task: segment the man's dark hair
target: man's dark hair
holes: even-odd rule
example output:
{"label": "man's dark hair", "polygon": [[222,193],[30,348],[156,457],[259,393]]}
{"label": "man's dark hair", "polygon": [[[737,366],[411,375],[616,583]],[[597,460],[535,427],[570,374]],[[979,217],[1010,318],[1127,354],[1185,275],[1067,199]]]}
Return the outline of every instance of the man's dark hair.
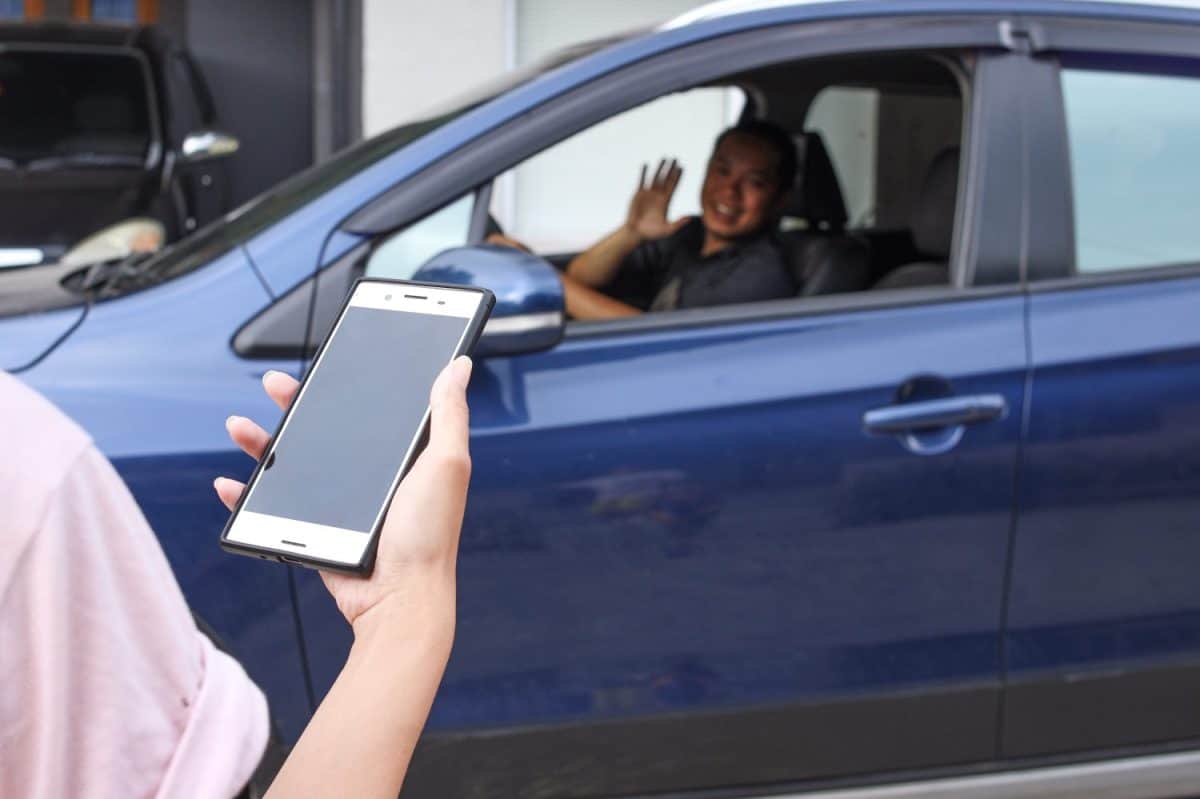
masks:
{"label": "man's dark hair", "polygon": [[767,144],[778,155],[777,174],[779,192],[784,193],[791,189],[795,179],[798,166],[798,157],[795,143],[790,134],[779,125],[761,119],[746,119],[733,126],[726,129],[719,135],[714,145],[714,152],[728,136],[736,133],[751,136]]}

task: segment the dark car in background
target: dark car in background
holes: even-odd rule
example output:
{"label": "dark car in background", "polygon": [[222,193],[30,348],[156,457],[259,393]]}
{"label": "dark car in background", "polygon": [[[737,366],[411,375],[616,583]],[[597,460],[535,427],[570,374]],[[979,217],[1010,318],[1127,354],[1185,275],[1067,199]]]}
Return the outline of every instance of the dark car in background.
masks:
{"label": "dark car in background", "polygon": [[[0,25],[0,268],[14,268],[58,261],[70,248],[99,233],[91,248],[96,259],[124,255],[129,249],[155,249],[220,216],[229,205],[228,179],[218,159],[237,150],[237,140],[214,129],[217,114],[202,76],[188,55],[154,27],[53,23],[12,23]],[[113,229],[131,219],[142,222]]]}

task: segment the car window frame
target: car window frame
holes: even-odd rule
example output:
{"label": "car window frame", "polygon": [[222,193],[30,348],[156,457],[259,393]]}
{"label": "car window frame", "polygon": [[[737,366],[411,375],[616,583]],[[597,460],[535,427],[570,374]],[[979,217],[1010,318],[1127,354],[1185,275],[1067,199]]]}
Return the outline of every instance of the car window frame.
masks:
{"label": "car window frame", "polygon": [[[961,86],[964,116],[954,242],[951,249],[952,284],[945,286],[778,300],[592,322],[577,321],[567,325],[567,338],[808,315],[861,308],[865,309],[976,299],[1020,291],[1022,176],[1000,181],[995,176],[1013,172],[1003,158],[1022,157],[1019,152],[998,153],[994,142],[1005,137],[978,135],[976,131],[1006,125],[1021,110],[1014,102],[988,104],[984,98],[1003,99],[1020,93],[1003,87],[1015,80],[1012,48],[1004,46],[1010,22],[1006,15],[936,16],[914,19],[883,15],[865,20],[791,24],[728,35],[667,52],[615,71],[545,103],[536,114],[521,115],[427,168],[350,214],[341,229],[361,235],[374,235],[394,225],[397,218],[422,216],[463,194],[460,186],[486,183],[531,156],[603,120],[662,95],[721,79],[758,66],[830,56],[868,55],[881,52],[970,53],[975,65],[968,85]],[[999,219],[1003,219],[983,230],[975,221],[985,215]],[[997,53],[1011,58],[999,69]]]}
{"label": "car window frame", "polygon": [[[949,257],[951,284],[879,291],[869,290],[812,297],[795,297],[706,308],[687,309],[608,320],[568,322],[564,338],[582,338],[798,318],[843,313],[981,300],[1018,294],[1023,290],[1020,269],[1023,262],[1022,211],[1026,189],[1023,175],[1012,176],[1011,164],[1024,158],[1025,139],[998,135],[1023,113],[1017,89],[1022,76],[1020,56],[1010,53],[989,53],[980,48],[968,48],[975,59],[971,70],[959,61],[945,65],[959,83],[963,104],[962,134],[953,241]],[[991,220],[987,227],[975,221],[985,218]]]}
{"label": "car window frame", "polygon": [[340,227],[348,233],[372,236],[398,228],[444,204],[473,186],[490,180],[549,147],[601,121],[660,96],[770,64],[830,56],[913,50],[971,50],[1003,47],[1000,26],[1004,15],[899,17],[882,14],[878,17],[788,24],[734,33],[673,49],[627,65],[572,89],[489,131],[374,198],[348,215]]}
{"label": "car window frame", "polygon": [[[1028,117],[1031,152],[1048,154],[1042,168],[1030,171],[1030,194],[1049,205],[1038,218],[1042,224],[1032,227],[1056,256],[1030,261],[1027,278],[1029,292],[1042,292],[1200,277],[1200,262],[1080,273],[1075,264],[1074,184],[1070,172],[1070,147],[1061,77],[1063,57],[1083,54],[1111,56],[1115,63],[1131,63],[1139,57],[1189,59],[1200,71],[1200,24],[1102,21],[1061,18],[1032,19],[1026,83],[1029,102],[1038,104],[1045,113]],[[1117,72],[1155,74],[1152,70],[1121,70]]]}
{"label": "car window frame", "polygon": [[[230,348],[241,358],[252,360],[291,358],[307,360],[313,357],[319,344],[327,335],[348,291],[356,279],[363,276],[367,265],[377,249],[385,242],[417,225],[468,195],[473,195],[465,245],[482,243],[486,232],[492,186],[491,182],[472,188],[402,228],[365,240],[289,289],[241,325],[230,338]],[[278,342],[279,330],[290,328],[305,331],[294,341]]]}
{"label": "car window frame", "polygon": [[[952,241],[948,259],[951,283],[944,285],[875,291],[871,290],[805,297],[800,296],[703,308],[680,309],[608,320],[572,320],[567,323],[565,338],[586,338],[603,335],[767,321],[916,305],[926,305],[1010,294],[1018,290],[1017,274],[997,285],[974,285],[974,264],[979,248],[966,228],[968,221],[981,215],[968,210],[975,206],[974,194],[980,187],[969,167],[985,156],[973,156],[975,148],[984,147],[987,138],[974,133],[975,126],[987,125],[991,120],[984,102],[989,92],[976,90],[976,79],[994,84],[987,67],[970,71],[958,60],[948,59],[954,63],[942,63],[959,84],[963,115],[959,170]],[[976,58],[976,67],[988,62],[986,57]],[[996,93],[998,87],[993,86],[990,93]],[[925,53],[932,57],[939,53]]]}

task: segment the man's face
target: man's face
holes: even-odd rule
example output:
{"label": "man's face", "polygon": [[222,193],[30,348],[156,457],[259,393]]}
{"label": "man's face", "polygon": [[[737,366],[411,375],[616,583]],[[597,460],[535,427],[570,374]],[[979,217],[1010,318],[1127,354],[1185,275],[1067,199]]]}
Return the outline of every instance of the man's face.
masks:
{"label": "man's face", "polygon": [[778,175],[779,157],[769,145],[756,137],[742,133],[733,133],[726,136],[714,152],[709,162],[701,193],[702,221],[708,233],[722,239],[734,239],[757,232],[769,222],[779,195]]}

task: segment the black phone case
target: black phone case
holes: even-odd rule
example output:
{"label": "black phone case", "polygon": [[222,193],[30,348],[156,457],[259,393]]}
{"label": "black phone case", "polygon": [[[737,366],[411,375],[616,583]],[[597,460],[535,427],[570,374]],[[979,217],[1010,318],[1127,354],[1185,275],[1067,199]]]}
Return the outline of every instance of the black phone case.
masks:
{"label": "black phone case", "polygon": [[[219,540],[220,547],[228,552],[245,556],[319,569],[366,576],[372,571],[382,525],[386,517],[386,512],[372,531],[361,561],[353,565],[304,556],[297,553],[228,541],[227,536],[242,507],[250,488],[258,478],[263,468],[263,462],[259,461],[246,484],[246,488],[226,523]],[[313,356],[311,363],[315,364],[325,350],[334,330],[349,306],[350,300],[360,283],[379,283],[415,287],[431,287],[467,291],[482,294],[483,298],[474,317],[469,321],[467,330],[460,346],[451,356],[451,360],[465,354],[472,354],[495,303],[495,296],[490,290],[480,287],[467,287],[459,285],[380,278],[361,278],[356,280],[347,295],[330,331]],[[428,442],[430,420],[428,414],[417,434],[417,443],[410,460],[402,466],[401,482]],[[270,451],[295,406],[294,402],[282,416],[264,451]],[[398,481],[385,502],[389,506],[399,485]],[[300,384],[301,389],[312,374],[311,367]]]}

